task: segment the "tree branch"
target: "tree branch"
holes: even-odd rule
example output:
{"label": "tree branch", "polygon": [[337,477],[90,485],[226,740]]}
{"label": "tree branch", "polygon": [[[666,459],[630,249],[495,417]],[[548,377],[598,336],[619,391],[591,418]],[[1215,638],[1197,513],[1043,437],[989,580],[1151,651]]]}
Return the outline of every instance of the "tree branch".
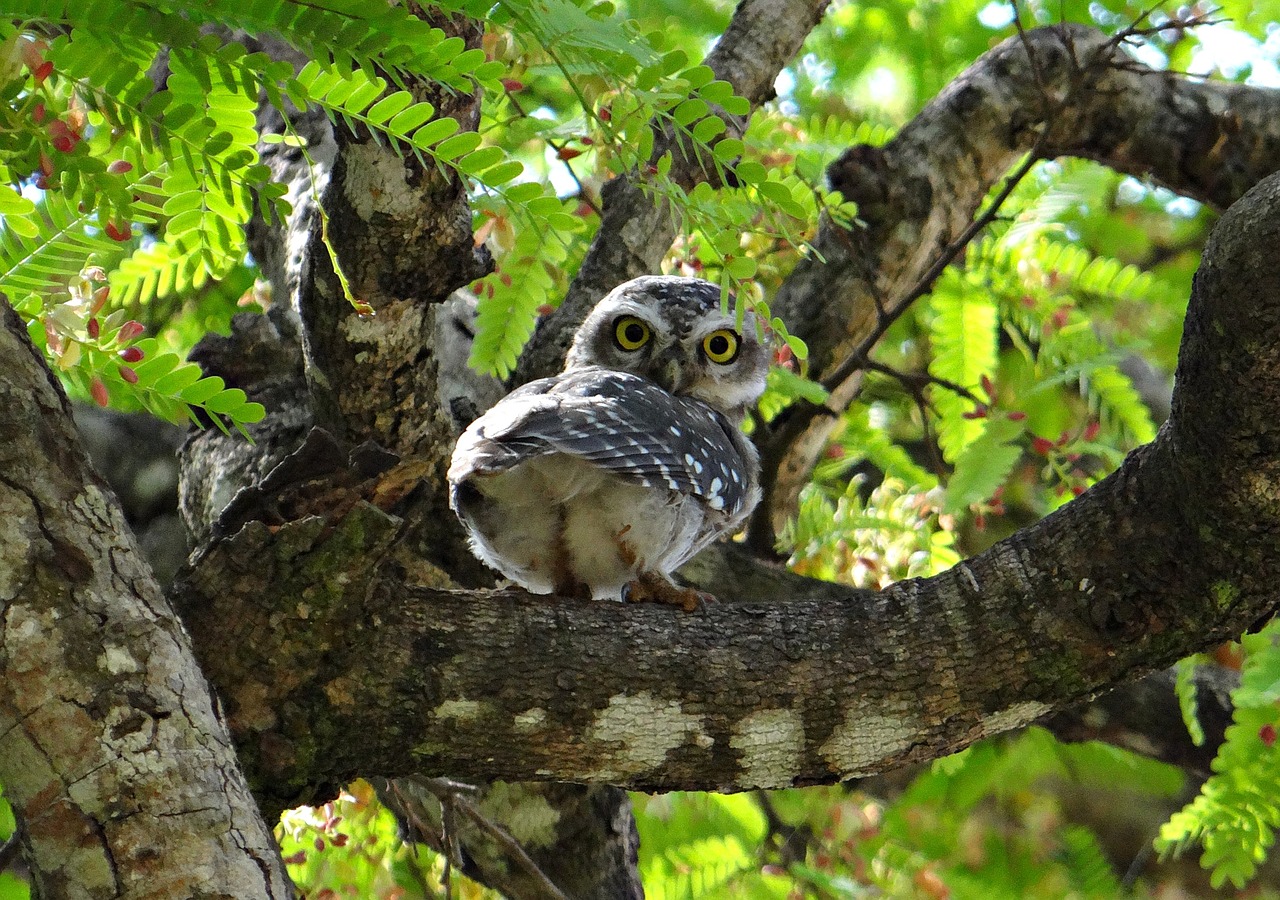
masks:
{"label": "tree branch", "polygon": [[[1272,499],[1280,479],[1280,435],[1271,424],[1280,393],[1280,274],[1270,262],[1280,235],[1279,177],[1268,180],[1228,212],[1212,237],[1190,306],[1172,416],[1155,442],[1133,453],[1117,472],[1048,518],[933,579],[908,581],[873,594],[778,574],[768,601],[746,599],[713,585],[726,601],[688,615],[673,610],[496,594],[440,591],[412,582],[395,553],[395,512],[359,501],[341,522],[297,521],[273,530],[255,522],[210,550],[180,588],[184,611],[203,648],[205,671],[222,692],[246,765],[269,804],[285,802],[358,772],[446,771],[457,777],[577,780],[656,790],[691,788],[738,789],[832,782],[937,756],[1073,704],[1237,634],[1274,609],[1274,582],[1280,575],[1280,510]],[[345,583],[317,584],[314,573],[327,554],[359,562],[344,567]],[[258,589],[266,577],[275,589],[270,599]]]}
{"label": "tree branch", "polygon": [[[847,404],[859,386],[841,360],[856,361],[882,321],[882,310],[899,308],[931,286],[936,261],[950,259],[989,192],[1026,154],[1085,157],[1138,177],[1150,178],[1179,193],[1224,208],[1280,165],[1280,94],[1270,89],[1197,81],[1150,69],[1128,57],[1116,39],[1086,26],[1064,24],[1016,34],[977,60],[882,148],[854,146],[828,168],[831,185],[858,204],[862,228],[850,233],[827,221],[814,242],[819,253],[800,261],[780,290],[772,308],[808,345],[814,375],[845,387],[829,404]],[[776,462],[780,477],[764,504],[775,530],[792,511],[834,424],[829,416],[807,423],[799,412],[780,419],[764,443],[775,445],[764,454]]]}

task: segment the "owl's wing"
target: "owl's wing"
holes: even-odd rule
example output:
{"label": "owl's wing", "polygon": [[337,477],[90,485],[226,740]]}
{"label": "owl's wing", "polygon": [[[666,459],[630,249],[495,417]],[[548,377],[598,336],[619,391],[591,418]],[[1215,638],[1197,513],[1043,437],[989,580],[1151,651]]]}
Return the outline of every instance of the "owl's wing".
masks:
{"label": "owl's wing", "polygon": [[700,497],[710,509],[721,510],[732,519],[755,499],[754,449],[723,415],[698,400],[673,396],[645,378],[598,367],[584,367],[519,388],[474,422],[460,440],[448,478],[456,484],[473,473],[492,474],[509,469],[533,457],[557,453],[575,456],[636,483]]}

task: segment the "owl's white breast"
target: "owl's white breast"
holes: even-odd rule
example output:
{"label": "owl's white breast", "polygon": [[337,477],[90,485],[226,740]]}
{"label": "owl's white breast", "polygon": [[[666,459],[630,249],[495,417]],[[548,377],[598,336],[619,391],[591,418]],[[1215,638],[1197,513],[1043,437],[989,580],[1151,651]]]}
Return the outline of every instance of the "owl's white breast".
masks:
{"label": "owl's white breast", "polygon": [[468,503],[463,514],[471,521],[474,548],[485,562],[534,593],[590,593],[593,599],[620,599],[622,587],[643,571],[668,575],[691,555],[708,512],[700,501],[687,495],[659,490],[622,479],[582,459],[560,454],[538,457],[500,474],[472,477],[481,496]]}

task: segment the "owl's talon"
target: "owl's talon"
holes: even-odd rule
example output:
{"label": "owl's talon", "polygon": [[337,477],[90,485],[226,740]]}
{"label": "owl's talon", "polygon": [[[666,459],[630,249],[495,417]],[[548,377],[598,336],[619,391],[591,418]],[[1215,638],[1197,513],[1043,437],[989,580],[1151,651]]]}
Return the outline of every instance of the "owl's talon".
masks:
{"label": "owl's talon", "polygon": [[692,613],[699,609],[702,605],[717,602],[712,594],[691,588],[680,587],[660,576],[642,573],[638,578],[623,585],[620,598],[627,603],[659,603],[680,607],[685,613]]}

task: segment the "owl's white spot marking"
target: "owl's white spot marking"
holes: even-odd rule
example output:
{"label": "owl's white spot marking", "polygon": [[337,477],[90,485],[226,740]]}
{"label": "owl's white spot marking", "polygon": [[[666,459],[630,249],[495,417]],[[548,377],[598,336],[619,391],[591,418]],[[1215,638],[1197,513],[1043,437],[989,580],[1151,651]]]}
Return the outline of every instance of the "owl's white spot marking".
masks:
{"label": "owl's white spot marking", "polygon": [[720,510],[724,508],[724,498],[717,494],[710,497],[708,501],[708,505],[711,509]]}
{"label": "owl's white spot marking", "polygon": [[770,709],[753,713],[738,721],[729,745],[740,752],[743,781],[755,787],[778,788],[790,786],[791,778],[798,769],[804,745],[804,730],[802,717],[794,709]]}
{"label": "owl's white spot marking", "polygon": [[692,467],[695,463],[694,457],[690,454],[684,454],[684,461],[686,465]]}
{"label": "owl's white spot marking", "polygon": [[712,479],[708,489],[713,496],[718,496],[724,486],[724,482],[718,477]]}
{"label": "owl's white spot marking", "polygon": [[736,469],[730,472],[731,477],[735,484],[740,484],[741,480],[739,474]]}
{"label": "owl's white spot marking", "polygon": [[704,468],[702,463],[696,460],[692,463],[696,474],[702,474]]}
{"label": "owl's white spot marking", "polygon": [[710,739],[703,729],[703,717],[683,712],[680,702],[655,697],[647,690],[633,696],[619,694],[611,698],[608,707],[597,713],[585,736],[587,743],[598,745],[591,752],[601,760],[601,767],[586,776],[589,781],[609,781],[652,770],[664,762],[669,752],[685,744],[691,735],[696,744]]}
{"label": "owl's white spot marking", "polygon": [[546,711],[540,707],[533,707],[521,713],[516,714],[514,718],[514,723],[516,730],[525,732],[535,730],[542,725],[546,718]]}
{"label": "owl's white spot marking", "polygon": [[907,749],[913,741],[916,728],[915,723],[910,719],[863,712],[864,707],[853,706],[846,711],[843,721],[818,750],[842,780],[867,773],[873,765],[886,758]]}
{"label": "owl's white spot marking", "polygon": [[1051,708],[1045,704],[1035,701],[1026,701],[989,715],[983,718],[982,722],[985,734],[994,735],[1026,724],[1050,712]]}
{"label": "owl's white spot marking", "polygon": [[670,426],[669,430],[672,435],[676,437],[681,437],[683,433],[678,427],[674,426]]}

